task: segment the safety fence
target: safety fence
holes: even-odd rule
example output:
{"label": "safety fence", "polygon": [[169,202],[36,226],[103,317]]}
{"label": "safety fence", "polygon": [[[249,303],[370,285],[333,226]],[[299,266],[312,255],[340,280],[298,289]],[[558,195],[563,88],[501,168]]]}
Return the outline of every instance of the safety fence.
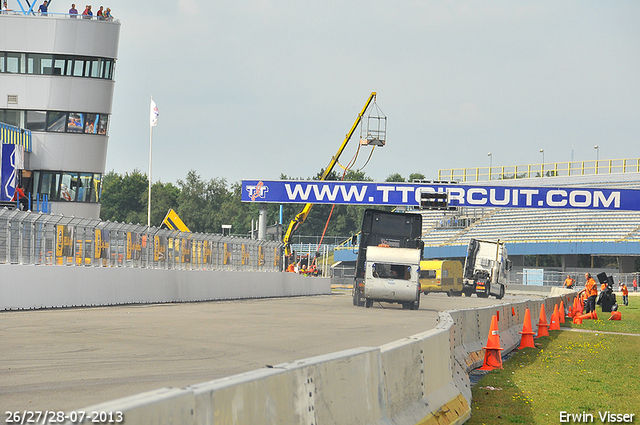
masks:
{"label": "safety fence", "polygon": [[18,264],[145,268],[154,269],[257,271],[281,271],[282,242],[260,240],[202,233],[185,233],[166,229],[114,222],[105,222],[95,219],[0,209],[0,263]]}

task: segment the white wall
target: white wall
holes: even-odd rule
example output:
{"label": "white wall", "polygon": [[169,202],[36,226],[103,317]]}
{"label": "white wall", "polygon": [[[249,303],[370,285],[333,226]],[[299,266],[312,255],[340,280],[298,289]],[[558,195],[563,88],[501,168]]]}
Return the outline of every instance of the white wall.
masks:
{"label": "white wall", "polygon": [[331,294],[330,278],[306,277],[291,273],[263,272],[140,269],[134,268],[25,265],[0,264],[0,310],[32,309],[45,308],[115,305],[121,304],[178,302],[313,295]]}

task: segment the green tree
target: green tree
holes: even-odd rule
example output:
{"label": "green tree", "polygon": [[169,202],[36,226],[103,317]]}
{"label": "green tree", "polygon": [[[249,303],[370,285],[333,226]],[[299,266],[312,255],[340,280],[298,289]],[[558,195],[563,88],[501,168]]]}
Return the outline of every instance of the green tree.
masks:
{"label": "green tree", "polygon": [[147,211],[148,179],[146,174],[141,174],[137,168],[131,174],[127,173],[123,176],[113,171],[113,170],[104,176],[102,184],[101,211],[101,220],[105,220],[137,224],[138,223],[146,224],[147,220]]}
{"label": "green tree", "polygon": [[409,176],[407,181],[410,182],[414,181],[415,180],[426,180],[426,178],[423,174],[419,173],[411,173]]}
{"label": "green tree", "polygon": [[188,227],[194,232],[207,232],[220,233],[223,220],[219,213],[223,205],[231,195],[227,187],[226,179],[222,178],[215,178],[205,182],[194,170],[188,172],[185,180],[178,180],[177,184],[180,190],[180,194],[178,200],[178,214]]}
{"label": "green tree", "polygon": [[385,182],[405,182],[405,180],[399,173],[395,173],[390,175],[385,179]]}
{"label": "green tree", "polygon": [[151,195],[151,225],[158,227],[160,226],[169,209],[178,210],[178,201],[180,193],[180,189],[171,183],[164,184],[159,181],[152,184]]}

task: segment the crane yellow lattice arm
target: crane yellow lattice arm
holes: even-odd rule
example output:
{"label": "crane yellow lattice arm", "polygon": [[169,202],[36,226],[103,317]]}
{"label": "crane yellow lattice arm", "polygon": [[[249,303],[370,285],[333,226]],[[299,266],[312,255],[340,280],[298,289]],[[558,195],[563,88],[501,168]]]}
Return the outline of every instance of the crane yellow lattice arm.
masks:
{"label": "crane yellow lattice arm", "polygon": [[[333,170],[341,155],[356,129],[360,123],[371,102],[375,100],[376,96],[376,92],[372,92],[348,133],[346,134],[345,138],[337,152],[331,159],[328,165],[325,169],[320,179],[321,181],[326,179]],[[296,215],[295,217],[290,223],[283,240],[285,248],[285,255],[291,255],[291,239],[293,234],[300,224],[304,223],[313,205],[313,204],[307,202],[301,212]]]}

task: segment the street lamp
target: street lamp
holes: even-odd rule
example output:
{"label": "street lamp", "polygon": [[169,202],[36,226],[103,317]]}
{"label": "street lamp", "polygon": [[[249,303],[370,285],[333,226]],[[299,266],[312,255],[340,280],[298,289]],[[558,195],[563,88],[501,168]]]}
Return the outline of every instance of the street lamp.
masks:
{"label": "street lamp", "polygon": [[598,170],[599,152],[599,147],[600,146],[596,145],[594,147],[595,150],[596,148],[597,154],[595,166],[595,174],[598,174]]}
{"label": "street lamp", "polygon": [[544,149],[540,149],[539,151],[542,155],[541,173],[541,177],[544,177]]}
{"label": "street lamp", "polygon": [[492,154],[490,151],[487,155],[489,156],[490,160],[490,170],[492,167]]}

